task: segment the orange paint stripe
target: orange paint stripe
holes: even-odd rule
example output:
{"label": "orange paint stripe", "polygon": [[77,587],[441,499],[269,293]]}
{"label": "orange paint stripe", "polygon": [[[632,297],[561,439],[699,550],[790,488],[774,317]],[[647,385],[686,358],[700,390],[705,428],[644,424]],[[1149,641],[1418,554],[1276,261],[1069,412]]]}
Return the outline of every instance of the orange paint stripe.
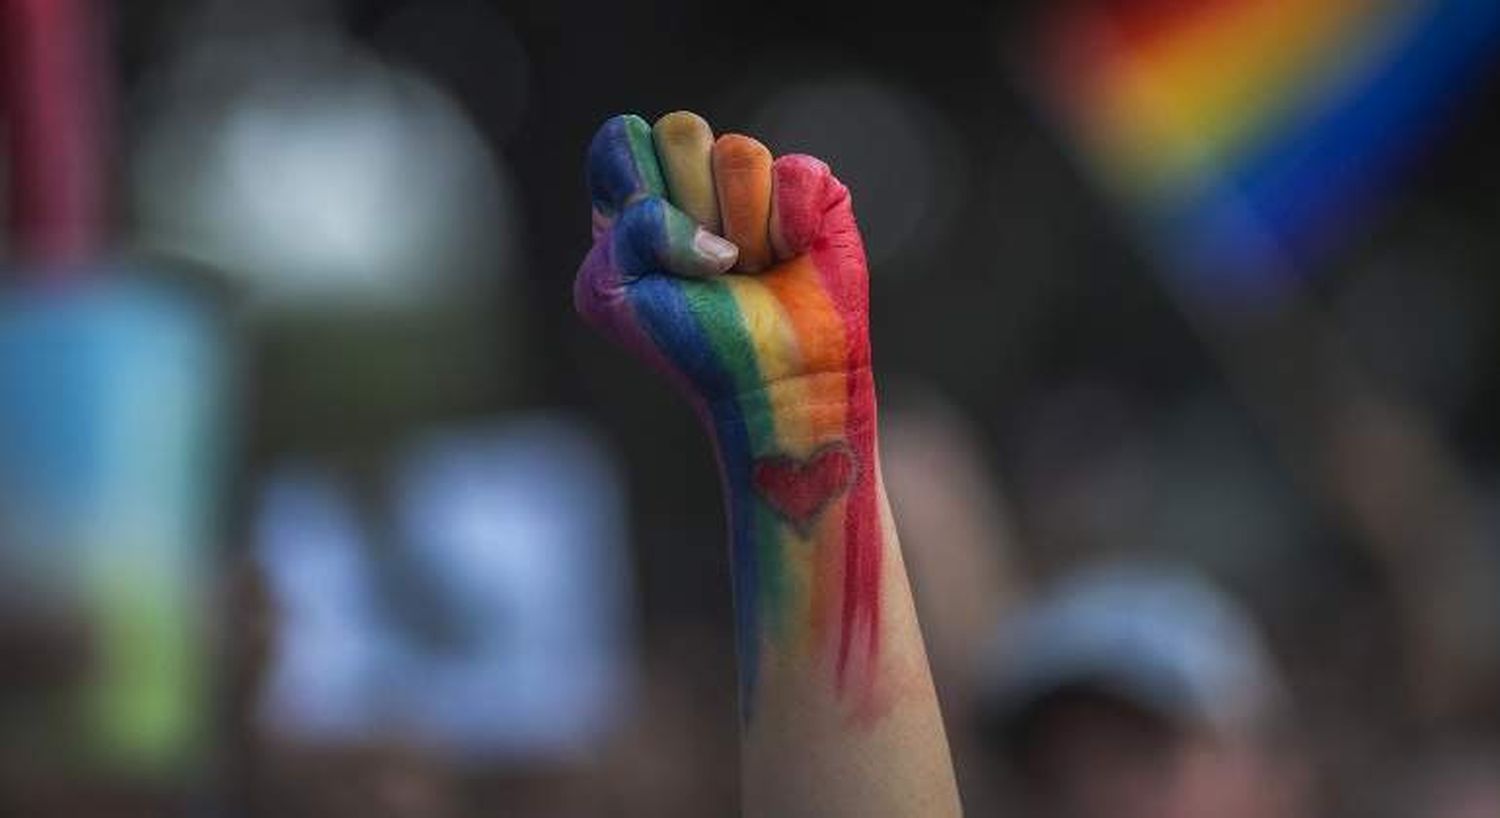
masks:
{"label": "orange paint stripe", "polygon": [[1131,35],[1128,15],[1083,14],[1064,19],[1052,39],[1052,77],[1080,134],[1117,179],[1131,187],[1173,185],[1233,158],[1316,94],[1388,26],[1394,5],[1353,0],[1256,0],[1211,6],[1145,38]]}
{"label": "orange paint stripe", "polygon": [[[843,438],[847,416],[848,384],[843,374],[846,352],[846,329],[841,315],[822,285],[821,274],[808,256],[790,261],[759,278],[782,305],[801,346],[804,371],[819,374],[802,381],[795,399],[799,405],[794,419],[778,417],[778,431],[784,441],[793,436],[800,441],[800,447],[809,450],[826,441]],[[809,627],[802,648],[805,655],[834,655],[830,650],[818,650],[835,644],[844,568],[841,548],[819,548],[808,569],[811,575],[798,576],[807,591]],[[826,511],[812,536],[825,543],[838,538],[844,515],[842,502]],[[798,428],[779,428],[785,420]]]}

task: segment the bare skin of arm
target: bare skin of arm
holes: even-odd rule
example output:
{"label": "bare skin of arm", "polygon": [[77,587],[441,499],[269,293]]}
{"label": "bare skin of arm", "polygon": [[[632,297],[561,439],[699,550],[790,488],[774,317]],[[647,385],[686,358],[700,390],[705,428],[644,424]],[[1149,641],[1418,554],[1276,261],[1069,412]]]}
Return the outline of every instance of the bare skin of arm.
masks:
{"label": "bare skin of arm", "polygon": [[596,240],[575,281],[575,301],[584,319],[666,375],[690,398],[716,446],[726,498],[740,674],[744,815],[758,817],[834,816],[940,818],[961,813],[939,709],[879,468],[875,393],[869,345],[866,263],[848,192],[823,163],[806,156],[773,157],[758,141],[734,134],[715,139],[703,119],[680,111],[649,125],[637,116],[618,116],[601,127],[588,152]]}

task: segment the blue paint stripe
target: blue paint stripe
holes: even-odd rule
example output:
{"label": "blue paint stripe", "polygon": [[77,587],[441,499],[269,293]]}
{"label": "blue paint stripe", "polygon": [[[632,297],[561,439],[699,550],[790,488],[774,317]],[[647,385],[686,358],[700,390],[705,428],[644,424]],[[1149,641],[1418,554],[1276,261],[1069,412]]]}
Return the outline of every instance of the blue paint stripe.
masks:
{"label": "blue paint stripe", "polygon": [[[748,428],[737,401],[728,400],[715,408],[716,435],[729,489],[727,513],[731,516],[731,557],[733,564],[733,601],[736,617],[736,641],[739,660],[741,718],[748,722],[758,680],[759,660],[759,636],[758,607],[759,567],[754,548],[754,500],[750,480],[753,451]],[[629,289],[633,307],[659,350],[682,372],[713,383],[730,384],[733,377],[712,354],[712,343],[696,320],[680,284],[665,276],[652,275],[637,280]]]}
{"label": "blue paint stripe", "polygon": [[599,211],[609,216],[616,215],[617,206],[640,194],[663,195],[665,187],[651,144],[650,126],[640,117],[633,115],[621,115],[608,120],[598,131],[590,144],[587,154],[587,174],[592,202]]}
{"label": "blue paint stripe", "polygon": [[1289,255],[1293,261],[1305,261],[1346,228],[1375,196],[1386,191],[1396,174],[1459,101],[1466,80],[1490,62],[1500,38],[1500,4],[1490,0],[1438,0],[1420,15],[1358,84],[1325,107],[1311,112],[1229,171],[1226,177],[1161,214],[1164,226],[1189,261],[1219,276],[1267,274]]}

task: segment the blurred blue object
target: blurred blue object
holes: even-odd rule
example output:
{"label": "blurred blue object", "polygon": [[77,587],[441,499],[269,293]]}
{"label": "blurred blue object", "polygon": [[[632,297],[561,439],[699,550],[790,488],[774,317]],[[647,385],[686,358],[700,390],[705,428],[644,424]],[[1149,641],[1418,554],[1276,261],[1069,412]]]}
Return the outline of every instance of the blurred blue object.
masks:
{"label": "blurred blue object", "polygon": [[[432,434],[411,447],[394,472],[393,531],[370,527],[334,474],[312,466],[289,467],[270,478],[258,516],[258,553],[281,621],[263,713],[276,732],[313,743],[351,743],[396,734],[415,744],[479,756],[556,757],[583,751],[596,744],[625,712],[634,671],[632,588],[620,484],[606,453],[588,432],[567,419],[536,416]],[[377,548],[371,540],[382,537],[395,548]]]}
{"label": "blurred blue object", "polygon": [[304,465],[280,469],[263,490],[257,515],[257,559],[268,575],[279,627],[269,685],[273,721],[283,722],[292,732],[330,738],[355,738],[379,715],[378,704],[367,691],[384,648],[380,639],[383,627],[375,607],[362,535],[349,499],[326,473]]}
{"label": "blurred blue object", "polygon": [[181,292],[120,277],[91,282],[0,293],[0,561],[26,606],[67,611],[85,622],[93,663],[80,704],[80,724],[59,727],[59,735],[73,736],[114,763],[147,769],[187,762],[200,735],[204,698],[202,629],[209,562],[217,539],[223,455],[232,429],[225,414],[230,362],[226,339],[206,304]]}
{"label": "blurred blue object", "polygon": [[1183,266],[1197,275],[1256,275],[1314,261],[1348,235],[1392,189],[1423,147],[1439,134],[1483,72],[1493,65],[1500,42],[1500,5],[1487,0],[1448,0],[1426,3],[1376,57],[1363,64],[1339,93],[1303,114],[1296,126],[1266,141],[1259,149],[1162,213],[1162,223],[1173,236]]}

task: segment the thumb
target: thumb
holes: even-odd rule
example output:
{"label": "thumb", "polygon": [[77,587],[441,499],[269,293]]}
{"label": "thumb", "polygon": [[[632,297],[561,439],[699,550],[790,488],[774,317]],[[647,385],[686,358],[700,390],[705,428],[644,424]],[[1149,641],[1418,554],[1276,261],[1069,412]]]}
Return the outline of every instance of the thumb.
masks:
{"label": "thumb", "polygon": [[623,274],[631,279],[653,273],[665,273],[688,278],[707,278],[724,273],[735,264],[739,251],[735,245],[700,226],[696,220],[658,196],[648,196],[629,205],[613,228],[612,247],[614,260]]}

